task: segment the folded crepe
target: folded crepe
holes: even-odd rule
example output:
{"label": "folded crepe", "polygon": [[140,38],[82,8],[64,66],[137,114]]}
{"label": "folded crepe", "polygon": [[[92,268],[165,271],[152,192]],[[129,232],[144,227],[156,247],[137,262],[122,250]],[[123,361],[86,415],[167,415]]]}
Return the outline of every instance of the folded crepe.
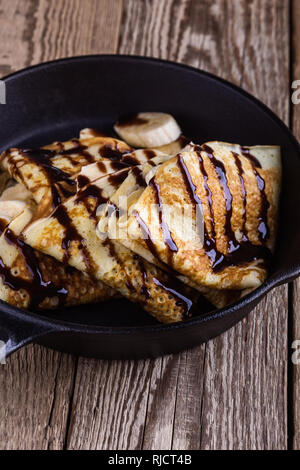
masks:
{"label": "folded crepe", "polygon": [[[159,147],[154,147],[148,150],[155,150],[170,155],[174,155],[181,151],[189,142],[189,139],[183,135],[181,135],[174,141],[173,141],[168,144],[163,145]],[[90,128],[85,128],[80,131],[79,138],[81,139],[97,137],[111,137],[111,135],[106,134],[98,130]],[[141,149],[146,151],[149,149]]]}
{"label": "folded crepe", "polygon": [[82,167],[80,172],[76,178],[77,182],[77,189],[78,189],[95,180],[106,175],[126,168],[129,169],[134,166],[137,166],[146,162],[150,162],[150,164],[154,166],[156,157],[165,157],[165,161],[169,155],[159,151],[148,149],[139,149],[123,155],[121,159],[116,161],[112,161],[108,159],[102,159],[94,163]]}
{"label": "folded crepe", "polygon": [[147,246],[139,245],[131,240],[127,241],[128,235],[128,216],[133,213],[136,204],[148,183],[155,175],[159,167],[158,163],[154,168],[149,161],[138,168],[130,169],[127,177],[124,181],[109,199],[106,205],[98,212],[99,220],[97,228],[97,232],[100,237],[108,237],[119,242],[125,246],[129,247],[138,254],[148,261],[175,276],[182,282],[197,290],[213,305],[218,308],[222,308],[240,299],[243,294],[240,290],[226,290],[212,288],[196,284],[190,279],[173,271],[171,267],[154,256]]}
{"label": "folded crepe", "polygon": [[58,204],[63,200],[76,192],[76,183],[75,178],[80,172],[81,168],[89,164],[102,161],[106,162],[111,172],[121,168],[119,162],[124,154],[131,152],[132,150],[125,142],[109,137],[95,137],[83,139],[74,139],[64,142],[57,142],[39,149],[21,149],[13,148],[2,153],[0,161],[2,170],[7,171],[13,179],[23,184],[32,193],[34,200],[39,204],[43,198],[50,198],[54,208]]}
{"label": "folded crepe", "polygon": [[[94,278],[103,282],[113,288],[132,301],[141,304],[144,309],[161,321],[166,323],[180,321],[190,316],[195,302],[199,296],[197,292],[184,285],[162,270],[146,261],[122,245],[107,238],[103,240],[99,239],[96,233],[98,218],[97,211],[108,199],[127,176],[129,171],[125,169],[96,180],[81,189],[74,195],[58,206],[49,216],[40,218],[30,223],[22,232],[24,241],[32,247],[76,268],[81,271],[88,273]],[[157,157],[157,163],[167,157]]]}
{"label": "folded crepe", "polygon": [[0,201],[0,299],[20,308],[36,308],[45,309],[56,308],[60,305],[75,305],[106,300],[117,294],[113,290],[99,281],[92,279],[87,275],[73,268],[64,265],[53,258],[37,251],[25,244],[18,236],[21,231],[31,219],[35,209],[35,203],[30,199],[30,195],[23,184],[11,185],[1,194]]}
{"label": "folded crepe", "polygon": [[[219,142],[210,142],[201,146],[192,145],[159,167],[147,186],[129,206],[129,221],[122,221],[122,230],[126,232],[121,243],[150,261],[164,264],[186,277],[198,286],[212,287],[218,289],[253,289],[266,279],[268,263],[275,244],[281,176],[281,165],[280,148],[263,146],[247,147]],[[120,230],[120,224],[114,225]],[[112,235],[108,223],[108,232]]]}

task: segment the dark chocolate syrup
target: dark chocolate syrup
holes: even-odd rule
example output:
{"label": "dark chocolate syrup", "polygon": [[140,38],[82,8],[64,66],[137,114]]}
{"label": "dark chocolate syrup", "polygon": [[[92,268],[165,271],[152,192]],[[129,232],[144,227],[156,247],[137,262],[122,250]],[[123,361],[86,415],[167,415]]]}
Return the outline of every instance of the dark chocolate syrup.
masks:
{"label": "dark chocolate syrup", "polygon": [[49,178],[51,182],[64,181],[70,182],[70,174],[58,168],[53,166],[50,159],[51,158],[49,154],[51,151],[44,149],[36,149],[34,150],[26,149],[22,151],[22,155],[23,154],[31,160],[35,162],[38,166],[42,167]]}
{"label": "dark chocolate syrup", "polygon": [[4,233],[4,237],[8,243],[15,246],[21,254],[26,264],[27,269],[31,275],[31,279],[23,279],[18,276],[13,276],[10,269],[4,264],[2,259],[0,257],[0,275],[2,278],[4,284],[15,290],[23,289],[27,291],[30,297],[30,306],[34,307],[38,307],[42,301],[49,297],[57,297],[60,305],[65,302],[68,292],[63,286],[57,286],[51,281],[45,281],[39,267],[39,263],[34,251],[31,247],[27,245],[14,234],[11,230],[7,228]]}
{"label": "dark chocolate syrup", "polygon": [[[96,185],[91,183],[84,187],[78,192],[76,196],[75,203],[83,202],[90,215],[91,218],[96,218],[96,213],[97,209],[100,204],[104,204],[107,202],[107,198],[103,197],[101,188]],[[94,200],[94,204],[89,203],[90,198]]]}
{"label": "dark chocolate syrup", "polygon": [[212,162],[223,190],[225,201],[226,214],[225,223],[225,233],[227,237],[228,241],[228,252],[230,253],[238,248],[238,243],[231,225],[232,211],[232,203],[233,199],[230,191],[227,178],[226,171],[224,164],[219,159],[215,158],[213,150],[208,145],[204,145],[202,148],[206,153],[209,158]]}
{"label": "dark chocolate syrup", "polygon": [[130,168],[126,168],[126,169],[108,175],[108,183],[117,188],[122,184],[127,177],[129,172]]}
{"label": "dark chocolate syrup", "polygon": [[150,231],[148,227],[138,212],[139,211],[133,211],[133,213],[141,229],[143,235],[143,239],[144,239],[147,246],[152,255],[157,259],[160,260],[160,257],[155,245],[152,239]]}
{"label": "dark chocolate syrup", "polygon": [[89,129],[89,133],[94,137],[113,137],[108,133],[106,133],[102,131],[95,129]]}
{"label": "dark chocolate syrup", "polygon": [[137,158],[129,154],[123,156],[122,159],[123,164],[127,164],[128,166],[132,166],[139,165],[140,163]]}
{"label": "dark chocolate syrup", "polygon": [[105,173],[106,173],[106,166],[104,162],[102,161],[98,161],[97,164],[97,166],[100,172]]}
{"label": "dark chocolate syrup", "polygon": [[141,271],[142,281],[143,284],[140,291],[141,293],[145,298],[147,300],[151,297],[150,293],[147,287],[147,272],[142,258],[140,257],[136,257],[138,260],[140,271]]}
{"label": "dark chocolate syrup", "polygon": [[250,153],[250,149],[247,147],[241,147],[241,151],[242,155],[249,159],[251,162],[255,167],[262,168],[261,165],[261,164],[257,158]]}
{"label": "dark chocolate syrup", "polygon": [[241,188],[243,207],[243,211],[242,215],[243,219],[242,229],[243,237],[247,237],[246,232],[246,202],[247,194],[245,186],[244,176],[244,172],[242,164],[240,157],[237,153],[233,152],[232,151],[233,158],[234,156],[236,166],[238,170],[238,172]]}
{"label": "dark chocolate syrup", "polygon": [[84,157],[87,163],[93,163],[96,159],[90,154],[88,150],[88,146],[82,144],[79,139],[74,138],[70,141],[75,145],[73,147],[66,149],[64,149],[63,143],[59,143],[60,147],[60,149],[58,153],[57,152],[57,156],[62,156],[68,159],[68,160],[72,165],[73,166],[77,166],[82,164],[73,158],[72,157],[73,154],[76,154],[82,157]]}
{"label": "dark chocolate syrup", "polygon": [[116,145],[116,148],[109,144],[107,144],[105,145],[99,149],[99,153],[101,157],[106,158],[107,158],[114,161],[114,160],[118,161],[122,159],[123,155],[129,152],[129,150],[126,150],[125,152],[118,149]]}
{"label": "dark chocolate syrup", "polygon": [[267,221],[268,211],[270,205],[267,198],[265,191],[265,182],[256,169],[257,168],[262,168],[262,167],[258,159],[250,153],[250,149],[246,147],[241,147],[242,154],[250,160],[254,174],[256,178],[258,188],[260,192],[261,198],[261,207],[259,219],[259,227],[258,225],[259,238],[261,242],[265,242],[270,236],[270,232]]}
{"label": "dark chocolate syrup", "polygon": [[[35,162],[38,166],[42,168],[46,176],[49,181],[51,186],[52,200],[53,207],[57,207],[62,201],[61,196],[61,192],[63,195],[67,194],[66,198],[75,193],[75,181],[71,179],[70,174],[52,165],[51,160],[51,155],[53,155],[53,151],[44,149],[26,149],[21,151],[26,157]],[[68,185],[69,189],[65,186]],[[71,188],[74,188],[73,192]]]}
{"label": "dark chocolate syrup", "polygon": [[[225,232],[228,238],[228,254],[225,255],[217,250],[214,227],[210,236],[204,222],[204,237],[203,246],[212,264],[213,271],[219,271],[229,266],[236,265],[241,265],[261,258],[266,261],[270,260],[271,254],[270,250],[265,246],[252,244],[244,232],[241,242],[237,241],[231,226],[232,206],[232,196],[229,189],[224,164],[215,158],[213,151],[208,145],[200,147],[195,146],[196,152],[197,150],[200,164],[200,169],[203,173],[204,164],[200,152],[204,151],[212,161],[216,170],[220,183],[223,189],[226,205],[226,215]],[[199,205],[203,210],[201,201],[196,192],[196,188],[193,182],[190,174],[181,155],[179,155],[178,162],[185,184],[187,190],[193,203]],[[212,206],[210,203],[210,214],[213,219]],[[241,168],[238,165],[239,174],[242,178]],[[207,173],[205,171],[204,180],[206,182]],[[210,199],[212,193],[208,193]],[[207,193],[207,184],[206,186],[206,195]]]}
{"label": "dark chocolate syrup", "polygon": [[87,163],[91,163],[95,162],[95,157],[89,153],[88,148],[87,146],[81,144],[80,140],[75,138],[71,140],[75,145],[74,144],[73,152],[71,152],[71,148],[70,151],[71,153],[76,153],[83,157]]}
{"label": "dark chocolate syrup", "polygon": [[110,164],[112,169],[116,171],[127,168],[128,167],[133,165],[130,165],[122,159],[122,161],[111,161]]}
{"label": "dark chocolate syrup", "polygon": [[[125,154],[122,158],[122,162],[130,166],[133,166],[141,164],[141,162],[136,155],[135,157],[134,154],[128,153],[129,154]],[[146,158],[147,162],[155,165],[154,163],[150,161],[152,159],[157,156],[155,151],[154,151],[150,149],[143,149],[143,153]]]}
{"label": "dark chocolate syrup", "polygon": [[0,237],[2,234],[9,222],[7,219],[1,219],[0,217]]}
{"label": "dark chocolate syrup", "polygon": [[[63,261],[66,263],[69,259],[69,248],[71,241],[79,241],[79,249],[81,249],[83,254],[85,263],[89,270],[91,266],[90,255],[85,245],[85,240],[79,233],[76,227],[73,223],[64,205],[61,205],[56,208],[52,214],[58,221],[64,228],[64,236],[62,240],[62,247],[64,251],[64,257]],[[99,205],[106,203],[108,199],[102,195],[102,190],[96,184],[88,184],[89,182],[88,178],[83,175],[78,175],[78,184],[81,188],[76,195],[75,202],[77,204],[81,202],[84,204],[89,213],[91,218],[96,218],[96,212]],[[116,186],[123,182],[127,175],[126,171],[121,172],[110,175],[108,179],[109,183]],[[94,200],[94,204],[89,204],[90,197]]]}
{"label": "dark chocolate syrup", "polygon": [[144,149],[143,152],[147,159],[149,160],[155,157],[156,157],[156,155],[155,151],[154,151],[150,149]]}
{"label": "dark chocolate syrup", "polygon": [[115,247],[112,241],[107,237],[103,243],[103,245],[107,247],[109,251],[110,256],[115,259],[117,263],[121,266],[124,273],[127,279],[125,284],[130,292],[136,292],[135,288],[131,282],[130,278],[127,273],[126,267],[125,267],[123,262],[120,258],[116,252]]}
{"label": "dark chocolate syrup", "polygon": [[138,115],[138,113],[133,113],[124,116],[120,118],[117,124],[119,127],[131,125],[147,124],[148,122],[148,120],[144,118],[140,118]]}
{"label": "dark chocolate syrup", "polygon": [[269,227],[267,221],[268,210],[270,206],[265,191],[265,182],[263,178],[261,177],[253,165],[253,171],[255,175],[257,181],[257,185],[259,189],[261,196],[261,207],[259,219],[259,227],[258,225],[259,238],[261,242],[265,242],[269,237],[270,233]]}
{"label": "dark chocolate syrup", "polygon": [[122,209],[117,206],[117,205],[110,201],[107,205],[108,213],[108,217],[111,217],[114,213],[116,217],[118,220],[123,214],[124,213]]}
{"label": "dark chocolate syrup", "polygon": [[70,257],[69,252],[69,248],[72,241],[78,241],[79,243],[78,247],[82,252],[85,264],[88,269],[90,268],[90,256],[85,244],[85,240],[79,233],[68,214],[67,210],[63,204],[61,204],[56,208],[52,214],[52,217],[56,218],[58,222],[64,229],[64,235],[62,239],[61,245],[64,251],[63,263],[67,263]]}
{"label": "dark chocolate syrup", "polygon": [[[172,287],[167,286],[163,284],[157,279],[153,276],[153,280],[155,284],[162,288],[166,291],[170,293],[177,298],[176,305],[183,308],[183,319],[185,319],[189,317],[193,306],[193,301],[189,299],[179,292],[178,291],[177,289],[173,289]],[[174,278],[174,281],[177,285],[177,282]]]}
{"label": "dark chocolate syrup", "polygon": [[154,191],[155,194],[156,204],[158,206],[159,218],[160,227],[162,231],[164,240],[166,244],[171,252],[177,252],[178,248],[172,236],[168,226],[164,219],[163,212],[163,206],[161,198],[159,186],[156,181],[154,176],[150,181],[149,184]]}
{"label": "dark chocolate syrup", "polygon": [[141,168],[140,168],[136,166],[131,171],[131,172],[134,176],[137,182],[140,187],[146,187],[147,185],[144,177]]}
{"label": "dark chocolate syrup", "polygon": [[78,190],[89,184],[90,182],[89,178],[87,176],[80,174],[77,177],[77,186]]}
{"label": "dark chocolate syrup", "polygon": [[[190,174],[187,167],[181,154],[178,157],[177,163],[182,174],[186,189],[189,195],[191,202],[196,206],[198,205],[200,209],[202,214],[204,214],[202,202],[196,193],[196,188],[193,182]],[[224,255],[217,250],[215,237],[209,235],[203,215],[204,233],[203,245],[206,253],[211,261],[213,267],[216,267],[219,263],[223,261]],[[200,164],[203,163],[202,157],[201,160],[199,159]]]}

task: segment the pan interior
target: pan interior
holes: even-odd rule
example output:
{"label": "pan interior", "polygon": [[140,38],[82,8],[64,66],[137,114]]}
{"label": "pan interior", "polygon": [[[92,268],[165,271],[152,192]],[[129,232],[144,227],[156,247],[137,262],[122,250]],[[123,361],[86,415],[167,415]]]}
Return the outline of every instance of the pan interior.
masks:
{"label": "pan interior", "polygon": [[[66,140],[77,135],[82,128],[91,127],[105,131],[110,130],[119,116],[139,111],[160,111],[172,113],[180,124],[185,135],[197,143],[213,140],[220,140],[248,145],[281,145],[283,158],[283,180],[278,245],[274,260],[273,274],[284,273],[296,262],[298,250],[297,236],[300,232],[300,218],[299,214],[300,193],[297,189],[300,176],[300,161],[297,146],[284,126],[263,107],[243,93],[212,77],[192,69],[165,62],[121,56],[93,56],[49,63],[7,78],[7,104],[0,107],[0,151],[12,146],[33,147],[43,145],[56,140]],[[56,311],[42,312],[45,317],[89,325],[110,326],[140,326],[158,324],[155,320],[137,306],[123,299],[115,299],[109,302],[63,309]],[[208,305],[200,304],[199,315],[203,315],[209,311]]]}

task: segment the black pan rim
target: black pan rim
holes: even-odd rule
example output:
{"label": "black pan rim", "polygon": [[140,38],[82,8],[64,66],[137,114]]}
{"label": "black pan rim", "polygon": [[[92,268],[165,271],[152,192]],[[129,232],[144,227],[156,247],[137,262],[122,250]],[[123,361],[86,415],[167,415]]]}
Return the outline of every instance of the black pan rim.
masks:
{"label": "black pan rim", "polygon": [[[56,319],[50,319],[41,313],[37,313],[15,307],[5,302],[1,301],[4,305],[9,306],[10,313],[17,318],[24,319],[24,317],[41,322],[44,326],[50,329],[54,327],[63,328],[67,331],[82,332],[89,334],[129,335],[140,332],[147,333],[158,333],[162,331],[169,332],[180,328],[188,329],[209,321],[226,316],[242,309],[246,309],[249,304],[259,300],[273,288],[294,278],[300,275],[300,265],[295,264],[288,272],[282,271],[276,273],[269,278],[259,287],[240,300],[222,309],[217,309],[203,316],[194,317],[183,322],[168,324],[122,327],[112,327],[92,325],[86,325],[82,323],[77,323]],[[275,122],[280,127],[290,140],[300,158],[300,145],[286,124],[266,105],[257,98],[240,87],[224,79],[206,71],[181,63],[163,59],[136,55],[122,54],[94,54],[90,55],[83,55],[61,58],[36,64],[12,73],[0,79],[5,82],[27,75],[36,70],[47,70],[47,68],[54,66],[77,62],[96,60],[120,60],[136,62],[136,61],[162,65],[166,67],[181,68],[185,69],[190,72],[206,77],[233,90],[255,104]]]}

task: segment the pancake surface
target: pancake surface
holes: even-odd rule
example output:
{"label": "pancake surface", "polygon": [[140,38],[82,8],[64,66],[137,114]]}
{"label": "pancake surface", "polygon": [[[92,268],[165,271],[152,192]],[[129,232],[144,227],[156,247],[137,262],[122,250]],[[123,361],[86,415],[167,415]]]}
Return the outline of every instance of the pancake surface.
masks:
{"label": "pancake surface", "polygon": [[97,218],[97,209],[111,196],[118,186],[129,175],[126,169],[96,180],[78,191],[77,194],[58,206],[50,216],[44,218],[40,218],[27,226],[23,232],[24,241],[34,248],[47,254],[82,271],[90,274],[94,278],[101,281],[117,290],[124,296],[135,302],[140,303],[144,309],[161,321],[168,322],[179,321],[190,315],[193,302],[199,295],[171,277],[118,243],[108,238],[100,240],[96,234]]}
{"label": "pancake surface", "polygon": [[12,178],[21,183],[32,193],[34,199],[38,204],[45,197],[51,200],[52,205],[56,206],[63,200],[76,192],[76,185],[75,178],[80,172],[83,167],[92,163],[104,161],[111,172],[116,171],[115,167],[122,158],[124,154],[131,152],[132,149],[125,143],[117,139],[106,137],[94,137],[85,139],[74,139],[64,142],[59,142],[37,149],[18,149],[14,148],[2,153],[1,158],[1,166],[3,170],[8,172]]}
{"label": "pancake surface", "polygon": [[190,149],[182,152],[159,167],[156,174],[142,194],[134,207],[134,212],[129,218],[127,227],[128,237],[123,241],[124,245],[141,254],[149,252],[159,260],[190,279],[198,285],[226,289],[254,288],[261,284],[267,276],[267,264],[275,244],[281,174],[280,148],[276,147],[260,147],[244,148],[226,143],[212,142],[201,146],[191,145]]}
{"label": "pancake surface", "polygon": [[[134,149],[125,142],[92,129],[82,129],[78,138],[45,146],[39,149],[11,149],[2,153],[0,163],[3,172],[0,177],[0,298],[19,307],[42,309],[106,300],[118,294],[136,303],[160,321],[166,323],[182,321],[192,316],[194,311],[201,315],[201,296],[209,300],[209,309],[220,308],[238,300],[265,281],[275,245],[281,177],[281,163],[280,148],[268,146],[247,147],[216,141],[201,145],[189,144],[178,128],[172,139],[159,119],[154,124],[159,127],[157,135],[147,134],[147,148]],[[125,122],[128,132],[145,123],[144,118]],[[140,146],[147,129],[153,128],[148,118],[146,129],[136,129]],[[162,113],[147,113],[154,118]],[[11,186],[11,177],[19,184]],[[163,141],[167,133],[169,137],[164,146]],[[175,120],[169,115],[164,116],[170,120]]]}

